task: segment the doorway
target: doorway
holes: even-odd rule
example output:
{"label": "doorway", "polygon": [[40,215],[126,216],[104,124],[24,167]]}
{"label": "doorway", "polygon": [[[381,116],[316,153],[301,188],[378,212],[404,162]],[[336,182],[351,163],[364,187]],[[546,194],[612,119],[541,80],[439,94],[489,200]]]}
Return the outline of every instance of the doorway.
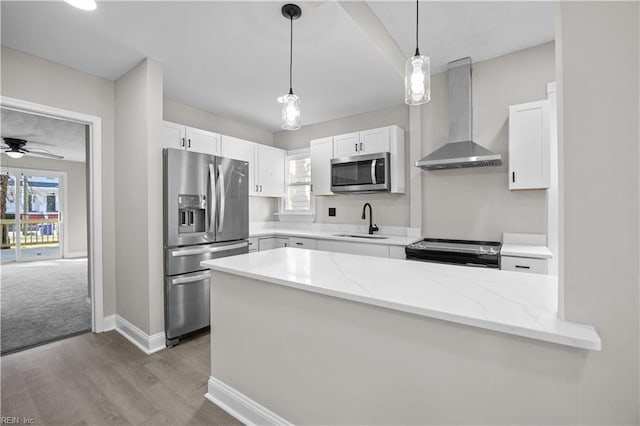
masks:
{"label": "doorway", "polygon": [[0,263],[30,261],[61,258],[63,253],[64,236],[62,219],[64,215],[66,188],[65,190],[66,173],[62,172],[44,171],[0,167],[0,232],[1,236],[0,255]]}
{"label": "doorway", "polygon": [[30,113],[2,108],[2,141],[4,146],[0,158],[0,252],[2,285],[0,289],[0,316],[2,327],[0,351],[3,355],[91,331],[92,327],[92,307],[87,256],[88,241],[87,228],[88,199],[87,168],[88,129],[86,124]]}

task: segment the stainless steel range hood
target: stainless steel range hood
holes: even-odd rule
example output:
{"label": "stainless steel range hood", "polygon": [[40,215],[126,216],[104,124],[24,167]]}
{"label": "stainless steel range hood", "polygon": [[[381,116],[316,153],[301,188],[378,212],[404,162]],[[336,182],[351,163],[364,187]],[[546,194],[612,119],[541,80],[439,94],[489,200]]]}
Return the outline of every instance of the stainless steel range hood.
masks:
{"label": "stainless steel range hood", "polygon": [[427,170],[431,170],[468,167],[497,166],[502,164],[501,155],[494,153],[472,141],[472,110],[471,69],[471,58],[468,57],[448,63],[448,86],[449,140],[451,141],[415,163],[415,166]]}

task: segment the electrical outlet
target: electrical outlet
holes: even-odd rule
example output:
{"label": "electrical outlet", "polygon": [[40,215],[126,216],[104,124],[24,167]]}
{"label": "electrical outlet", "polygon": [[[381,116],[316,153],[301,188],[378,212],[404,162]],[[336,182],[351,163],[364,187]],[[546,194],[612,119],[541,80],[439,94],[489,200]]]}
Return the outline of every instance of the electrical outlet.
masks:
{"label": "electrical outlet", "polygon": [[329,207],[328,210],[328,215],[331,217],[335,217],[336,215],[336,208],[332,207]]}

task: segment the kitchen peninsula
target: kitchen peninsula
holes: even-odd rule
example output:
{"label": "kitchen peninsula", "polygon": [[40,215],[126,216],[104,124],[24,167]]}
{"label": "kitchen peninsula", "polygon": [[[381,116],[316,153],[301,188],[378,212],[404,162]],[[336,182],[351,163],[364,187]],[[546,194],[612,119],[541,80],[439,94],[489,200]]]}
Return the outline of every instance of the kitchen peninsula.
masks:
{"label": "kitchen peninsula", "polygon": [[[207,397],[245,421],[261,423],[390,423],[480,423],[515,422],[528,417],[539,421],[564,419],[569,424],[575,420],[575,407],[557,402],[577,398],[581,359],[592,350],[599,350],[602,342],[593,327],[557,319],[557,285],[555,277],[290,248],[283,248],[202,262],[213,271],[211,295],[212,323],[211,353],[212,370]],[[461,400],[470,406],[465,410],[456,409]]]}

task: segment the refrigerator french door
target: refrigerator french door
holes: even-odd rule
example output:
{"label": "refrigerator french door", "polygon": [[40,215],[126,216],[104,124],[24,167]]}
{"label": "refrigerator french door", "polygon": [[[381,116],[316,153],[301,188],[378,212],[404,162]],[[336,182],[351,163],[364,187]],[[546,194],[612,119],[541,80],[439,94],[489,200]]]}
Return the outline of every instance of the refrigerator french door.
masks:
{"label": "refrigerator french door", "polygon": [[208,326],[210,317],[209,302],[210,272],[200,265],[200,261],[240,254],[248,253],[248,162],[182,150],[168,148],[163,151],[164,169],[164,244],[165,330],[167,347],[179,343],[180,337]]}

